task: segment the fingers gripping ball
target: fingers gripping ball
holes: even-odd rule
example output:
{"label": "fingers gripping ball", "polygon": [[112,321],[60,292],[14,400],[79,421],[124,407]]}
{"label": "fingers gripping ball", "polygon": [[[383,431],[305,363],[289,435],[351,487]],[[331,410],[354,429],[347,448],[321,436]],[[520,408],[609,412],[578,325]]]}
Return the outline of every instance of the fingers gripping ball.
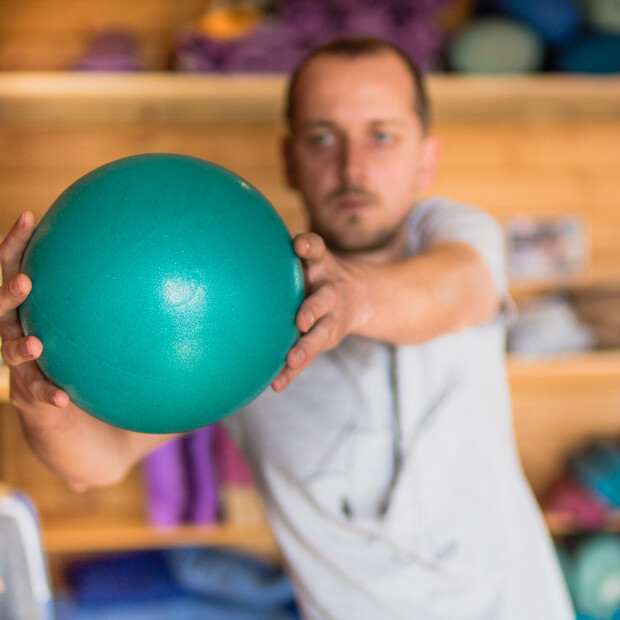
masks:
{"label": "fingers gripping ball", "polygon": [[74,403],[92,415],[115,426],[142,432],[163,433],[191,430],[218,421],[250,402],[270,384],[284,364],[286,355],[296,339],[295,316],[304,294],[302,267],[292,248],[290,236],[274,208],[254,187],[230,171],[197,158],[168,154],[145,154],[117,160],[88,173],[65,190],[42,219],[25,252],[22,269],[33,281],[33,290],[19,311],[24,332],[39,337],[45,347],[38,364],[47,377],[67,392]]}

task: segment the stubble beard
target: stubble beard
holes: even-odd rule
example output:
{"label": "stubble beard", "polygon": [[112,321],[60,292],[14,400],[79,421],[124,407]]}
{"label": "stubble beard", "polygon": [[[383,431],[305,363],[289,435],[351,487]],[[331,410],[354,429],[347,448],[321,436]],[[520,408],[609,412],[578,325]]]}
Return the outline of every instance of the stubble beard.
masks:
{"label": "stubble beard", "polygon": [[342,235],[315,222],[311,222],[312,231],[318,234],[323,238],[328,249],[334,253],[344,257],[369,256],[390,252],[402,246],[405,218],[394,227],[380,229],[371,233],[362,233],[356,236],[355,231],[359,226],[361,219],[359,215],[352,213],[347,215],[344,225],[353,231],[347,235]]}

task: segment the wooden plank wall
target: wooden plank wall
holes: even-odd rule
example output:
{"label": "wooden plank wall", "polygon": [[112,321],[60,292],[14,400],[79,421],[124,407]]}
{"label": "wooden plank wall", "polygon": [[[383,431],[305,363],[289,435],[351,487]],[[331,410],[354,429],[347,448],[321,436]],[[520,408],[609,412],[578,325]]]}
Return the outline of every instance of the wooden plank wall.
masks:
{"label": "wooden plank wall", "polygon": [[620,353],[615,352],[583,354],[576,358],[534,361],[521,361],[511,360],[509,364],[509,375],[514,414],[514,423],[520,455],[525,472],[535,492],[540,496],[563,471],[567,455],[594,439],[607,438],[613,440],[620,440]]}
{"label": "wooden plank wall", "polygon": [[[620,116],[533,119],[523,114],[488,115],[474,120],[453,117],[444,113],[438,115],[436,131],[443,144],[442,163],[434,191],[481,205],[502,220],[517,214],[581,214],[592,231],[593,271],[600,278],[618,278],[620,262],[620,176]],[[284,188],[278,153],[280,126],[274,119],[251,123],[193,123],[167,118],[151,121],[121,122],[87,121],[58,123],[12,118],[11,122],[0,122],[0,234],[4,234],[19,212],[30,208],[39,216],[68,184],[94,167],[118,157],[142,152],[171,151],[204,157],[232,169],[249,179],[275,204],[290,227],[300,231],[305,223],[295,195]],[[616,413],[620,397],[620,365],[617,361],[597,372],[586,360],[582,368],[557,374],[553,368],[513,375],[516,427],[525,469],[536,491],[541,492],[555,476],[567,451],[596,434],[620,435],[620,416]],[[0,416],[0,476],[10,483],[32,491],[46,520],[78,518],[85,511],[96,512],[104,518],[137,519],[143,512],[140,473],[136,471],[126,483],[115,488],[78,494],[70,492],[29,453],[20,435],[18,421],[7,406]],[[463,87],[463,101],[470,88]]]}
{"label": "wooden plank wall", "polygon": [[196,18],[210,0],[93,0],[3,0],[0,4],[0,70],[63,70],[71,68],[97,33],[109,28],[130,28],[136,35],[140,56],[148,69],[167,69],[170,61],[170,40],[174,30]]}
{"label": "wooden plank wall", "polygon": [[93,168],[117,158],[143,152],[175,152],[204,158],[233,170],[253,183],[271,199],[290,225],[300,228],[303,220],[293,195],[284,188],[278,160],[278,129],[272,125],[242,127],[231,125],[206,126],[138,125],[55,127],[10,126],[0,128],[1,137],[7,148],[0,150],[0,189],[3,205],[0,215],[0,229],[5,230],[23,209],[30,209],[40,216],[66,186]]}
{"label": "wooden plank wall", "polygon": [[[442,162],[434,191],[483,206],[503,221],[518,214],[539,216],[573,214],[581,216],[590,229],[592,249],[592,269],[598,278],[615,277],[620,270],[619,249],[620,219],[618,177],[620,124],[603,122],[594,124],[563,123],[539,125],[499,124],[485,125],[443,124],[436,129],[443,145]],[[2,203],[0,230],[4,232],[20,211],[30,209],[40,216],[66,186],[91,169],[115,158],[142,152],[178,152],[205,158],[227,167],[247,178],[269,197],[291,226],[299,231],[304,221],[295,196],[284,188],[279,163],[279,128],[272,126],[239,127],[226,125],[214,127],[140,126],[33,127],[13,125],[1,129],[4,148],[0,150],[0,188]]]}
{"label": "wooden plank wall", "polygon": [[[597,279],[620,276],[620,221],[618,172],[620,161],[620,123],[616,120],[535,122],[519,119],[482,122],[439,120],[435,131],[442,142],[442,163],[432,192],[449,195],[480,205],[493,213],[502,221],[520,214],[540,216],[570,214],[581,216],[591,232],[592,272]],[[285,189],[279,162],[279,142],[282,130],[276,121],[241,125],[232,122],[194,124],[167,122],[49,124],[18,122],[1,124],[0,185],[2,208],[0,215],[0,232],[4,231],[22,209],[30,209],[40,216],[66,186],[91,169],[115,158],[141,152],[179,152],[206,158],[230,168],[250,180],[269,197],[294,229],[303,227],[303,218],[294,195]]]}

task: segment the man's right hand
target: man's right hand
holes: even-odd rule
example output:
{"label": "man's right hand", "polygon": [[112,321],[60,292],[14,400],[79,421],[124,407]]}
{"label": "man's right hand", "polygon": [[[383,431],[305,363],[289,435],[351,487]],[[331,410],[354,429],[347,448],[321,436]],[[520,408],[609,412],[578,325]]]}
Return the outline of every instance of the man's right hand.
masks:
{"label": "man's right hand", "polygon": [[20,413],[26,439],[39,458],[64,479],[73,489],[80,490],[95,486],[104,486],[119,482],[140,458],[163,443],[178,436],[136,433],[113,427],[81,410],[71,402],[67,394],[46,379],[35,361],[43,352],[43,343],[34,336],[24,336],[17,310],[30,293],[32,286],[30,279],[19,271],[25,249],[34,231],[34,215],[25,211],[0,245],[0,261],[2,266],[3,284],[0,288],[0,336],[2,340],[2,356],[11,370],[11,401]]}
{"label": "man's right hand", "polygon": [[19,271],[25,249],[34,231],[35,226],[33,213],[23,212],[6,237],[0,244],[0,261],[2,269],[3,283],[0,289],[0,337],[2,341],[2,357],[10,369],[11,383],[11,401],[20,410],[38,409],[45,406],[64,408],[69,404],[69,396],[46,379],[36,363],[44,348],[40,340],[34,336],[24,336],[20,322],[17,309],[30,293],[32,286],[30,279]]}

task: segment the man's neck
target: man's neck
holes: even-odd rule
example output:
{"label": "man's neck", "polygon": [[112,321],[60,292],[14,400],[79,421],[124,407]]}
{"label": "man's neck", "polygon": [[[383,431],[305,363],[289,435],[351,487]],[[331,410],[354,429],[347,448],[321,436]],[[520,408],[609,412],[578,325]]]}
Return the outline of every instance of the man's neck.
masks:
{"label": "man's neck", "polygon": [[379,264],[393,262],[400,260],[404,257],[406,248],[406,236],[401,234],[389,246],[365,252],[343,252],[345,253],[333,252],[342,258],[369,263]]}

